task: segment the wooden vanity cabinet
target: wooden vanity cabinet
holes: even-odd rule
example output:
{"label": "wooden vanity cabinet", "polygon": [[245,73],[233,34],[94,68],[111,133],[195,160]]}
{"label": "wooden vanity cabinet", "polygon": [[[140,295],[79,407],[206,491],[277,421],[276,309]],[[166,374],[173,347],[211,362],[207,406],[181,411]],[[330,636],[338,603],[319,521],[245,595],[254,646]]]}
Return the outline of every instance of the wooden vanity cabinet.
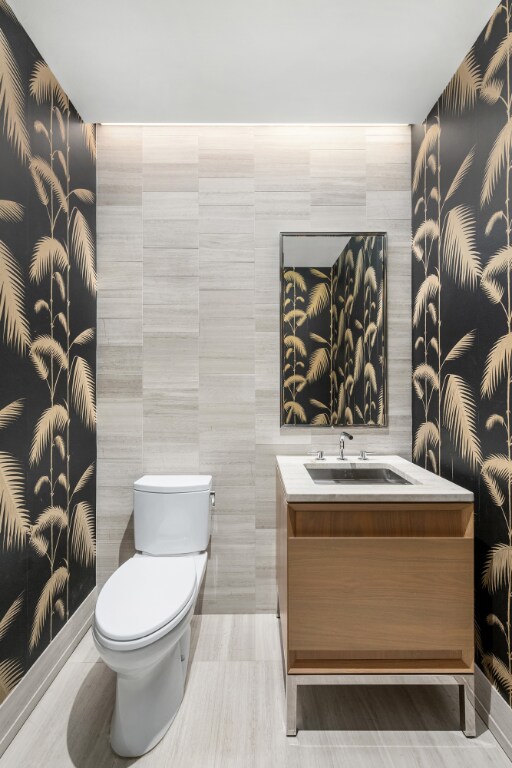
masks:
{"label": "wooden vanity cabinet", "polygon": [[467,674],[473,672],[474,640],[473,615],[473,504],[449,502],[287,503],[279,474],[277,480],[277,576],[283,650],[287,675],[406,674]]}

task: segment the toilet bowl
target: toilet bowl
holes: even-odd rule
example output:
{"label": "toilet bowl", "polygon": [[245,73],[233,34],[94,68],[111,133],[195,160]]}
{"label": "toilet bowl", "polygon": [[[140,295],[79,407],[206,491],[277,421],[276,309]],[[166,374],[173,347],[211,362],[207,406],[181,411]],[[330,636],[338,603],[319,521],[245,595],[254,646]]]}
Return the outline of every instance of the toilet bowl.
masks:
{"label": "toilet bowl", "polygon": [[210,536],[211,476],[146,476],[135,483],[134,498],[135,536],[136,547],[141,550],[119,568],[108,580],[99,595],[95,611],[93,636],[96,647],[105,664],[116,673],[116,699],[112,720],[110,738],[112,749],[122,757],[135,757],[144,754],[155,746],[170,726],[179,708],[184,694],[190,647],[190,625],[200,587],[205,573],[207,560],[206,547]]}

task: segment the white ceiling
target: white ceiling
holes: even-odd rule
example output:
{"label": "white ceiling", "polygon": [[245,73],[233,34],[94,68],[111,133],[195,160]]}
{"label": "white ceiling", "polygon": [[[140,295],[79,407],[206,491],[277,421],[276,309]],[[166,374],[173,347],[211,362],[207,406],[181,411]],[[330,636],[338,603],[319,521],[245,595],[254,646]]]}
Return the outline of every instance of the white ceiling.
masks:
{"label": "white ceiling", "polygon": [[496,7],[498,0],[216,0],[31,0],[10,0],[11,6],[86,121],[103,122],[408,123],[423,120]]}
{"label": "white ceiling", "polygon": [[308,267],[331,267],[350,241],[350,235],[324,236],[320,235],[310,236],[294,236],[283,235],[283,266],[299,268]]}

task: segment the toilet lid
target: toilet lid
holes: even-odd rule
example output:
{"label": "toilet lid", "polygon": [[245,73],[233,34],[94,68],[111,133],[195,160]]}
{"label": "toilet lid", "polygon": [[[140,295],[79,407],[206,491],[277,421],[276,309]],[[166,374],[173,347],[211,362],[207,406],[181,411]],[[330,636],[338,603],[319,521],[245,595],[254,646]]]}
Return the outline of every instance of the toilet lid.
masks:
{"label": "toilet lid", "polygon": [[209,490],[212,484],[212,475],[145,475],[134,482],[134,490],[139,491],[170,494],[175,493],[195,492]]}
{"label": "toilet lid", "polygon": [[125,641],[138,639],[156,631],[173,620],[187,605],[193,596],[196,585],[196,571],[193,557],[171,557],[135,556],[125,563],[110,577],[101,591],[97,601],[95,613],[95,623],[101,634],[113,640]]}

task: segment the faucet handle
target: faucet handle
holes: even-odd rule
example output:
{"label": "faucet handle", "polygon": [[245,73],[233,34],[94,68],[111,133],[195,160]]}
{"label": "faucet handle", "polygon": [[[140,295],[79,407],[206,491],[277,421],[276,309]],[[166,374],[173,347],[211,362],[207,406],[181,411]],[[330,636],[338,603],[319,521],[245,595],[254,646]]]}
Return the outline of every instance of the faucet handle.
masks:
{"label": "faucet handle", "polygon": [[368,460],[369,455],[375,455],[375,452],[362,449],[359,454],[358,459],[363,461]]}
{"label": "faucet handle", "polygon": [[315,456],[317,461],[321,461],[325,460],[323,450],[315,450],[313,451],[309,451],[307,455],[311,455]]}
{"label": "faucet handle", "polygon": [[345,439],[353,440],[353,435],[345,431],[341,431],[339,438],[339,444],[340,448],[339,453],[337,459],[341,461],[345,461],[346,459],[344,454],[345,446]]}

